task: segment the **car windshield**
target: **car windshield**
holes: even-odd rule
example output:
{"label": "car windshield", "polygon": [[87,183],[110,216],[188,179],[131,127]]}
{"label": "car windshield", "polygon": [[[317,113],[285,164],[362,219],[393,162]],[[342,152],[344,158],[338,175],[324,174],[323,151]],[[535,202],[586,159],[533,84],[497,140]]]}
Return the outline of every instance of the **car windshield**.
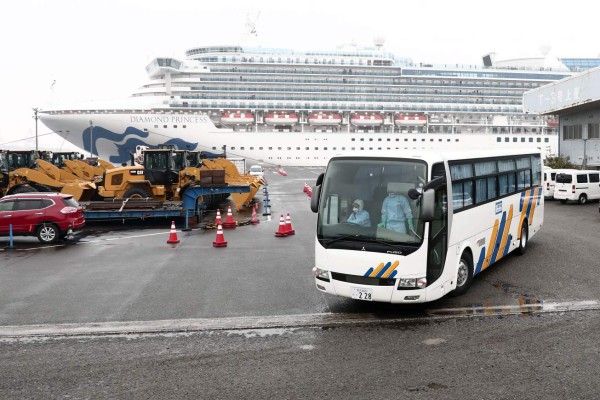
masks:
{"label": "car windshield", "polygon": [[261,172],[262,170],[263,169],[259,166],[254,166],[252,167],[251,168],[251,172]]}

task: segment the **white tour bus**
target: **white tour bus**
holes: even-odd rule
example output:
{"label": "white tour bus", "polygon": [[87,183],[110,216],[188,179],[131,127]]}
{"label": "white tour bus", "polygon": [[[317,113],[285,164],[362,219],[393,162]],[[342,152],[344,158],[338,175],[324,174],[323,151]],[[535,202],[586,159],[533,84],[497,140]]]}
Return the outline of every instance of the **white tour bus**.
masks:
{"label": "white tour bus", "polygon": [[589,200],[600,199],[600,171],[596,170],[567,170],[561,172],[556,175],[556,182],[554,194],[554,198],[564,203],[570,200],[577,201],[581,204],[585,204]]}
{"label": "white tour bus", "polygon": [[361,300],[400,303],[433,301],[449,293],[460,294],[466,292],[475,276],[513,250],[524,253],[529,239],[542,227],[544,201],[541,184],[542,161],[540,151],[533,150],[489,151],[440,153],[407,151],[399,152],[379,152],[373,156],[336,156],[330,160],[325,173],[318,177],[311,201],[311,209],[318,213],[315,250],[315,265],[313,271],[317,288],[326,293]]}

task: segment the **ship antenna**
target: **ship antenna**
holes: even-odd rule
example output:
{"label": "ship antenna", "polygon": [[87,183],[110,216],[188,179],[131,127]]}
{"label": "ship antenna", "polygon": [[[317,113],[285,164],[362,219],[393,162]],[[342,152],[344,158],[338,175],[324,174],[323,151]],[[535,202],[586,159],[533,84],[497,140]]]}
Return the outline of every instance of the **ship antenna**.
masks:
{"label": "ship antenna", "polygon": [[258,33],[256,27],[256,23],[260,15],[260,11],[257,11],[254,15],[250,12],[246,14],[246,21],[244,25],[243,33],[242,38],[242,43],[250,42],[254,39],[258,37]]}

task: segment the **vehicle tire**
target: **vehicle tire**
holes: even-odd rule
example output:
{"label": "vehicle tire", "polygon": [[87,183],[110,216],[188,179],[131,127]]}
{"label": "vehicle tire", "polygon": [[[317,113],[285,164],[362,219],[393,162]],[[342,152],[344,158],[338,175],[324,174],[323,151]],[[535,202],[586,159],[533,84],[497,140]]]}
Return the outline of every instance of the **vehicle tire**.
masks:
{"label": "vehicle tire", "polygon": [[56,225],[51,223],[44,223],[38,228],[37,235],[39,241],[46,244],[53,243],[57,241],[60,237],[60,232]]}
{"label": "vehicle tire", "polygon": [[124,194],[124,198],[137,199],[141,199],[152,198],[151,194],[144,188],[132,188],[127,190]]}
{"label": "vehicle tire", "polygon": [[560,200],[561,204],[566,204],[567,202],[567,200],[566,199],[562,199]]}
{"label": "vehicle tire", "polygon": [[463,252],[460,259],[457,271],[456,280],[456,287],[451,293],[452,296],[459,296],[467,292],[472,283],[474,270],[473,271],[473,267],[472,258],[468,252]]}
{"label": "vehicle tire", "polygon": [[519,246],[517,249],[517,253],[518,255],[522,255],[526,253],[528,246],[528,224],[527,220],[523,220],[523,225],[521,228],[521,233],[519,241]]}
{"label": "vehicle tire", "polygon": [[587,203],[587,196],[586,194],[582,194],[580,195],[578,200],[579,204],[583,204],[582,205]]}

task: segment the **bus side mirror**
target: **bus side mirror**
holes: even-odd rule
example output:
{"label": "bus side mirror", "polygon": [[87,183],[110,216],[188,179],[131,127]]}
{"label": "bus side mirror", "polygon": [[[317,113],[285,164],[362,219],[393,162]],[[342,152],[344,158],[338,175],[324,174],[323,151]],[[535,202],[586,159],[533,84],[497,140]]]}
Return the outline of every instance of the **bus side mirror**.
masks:
{"label": "bus side mirror", "polygon": [[421,219],[425,222],[431,222],[434,218],[435,189],[428,189],[423,192],[421,202]]}
{"label": "bus side mirror", "polygon": [[318,177],[316,182],[316,186],[312,187],[312,192],[310,206],[312,211],[316,213],[317,211],[318,213],[319,202],[321,187],[324,177],[324,173],[321,173]]}
{"label": "bus side mirror", "polygon": [[315,186],[312,188],[312,192],[310,206],[312,211],[316,213],[317,212],[318,212],[319,203],[320,193],[322,186],[318,185],[320,186]]}

